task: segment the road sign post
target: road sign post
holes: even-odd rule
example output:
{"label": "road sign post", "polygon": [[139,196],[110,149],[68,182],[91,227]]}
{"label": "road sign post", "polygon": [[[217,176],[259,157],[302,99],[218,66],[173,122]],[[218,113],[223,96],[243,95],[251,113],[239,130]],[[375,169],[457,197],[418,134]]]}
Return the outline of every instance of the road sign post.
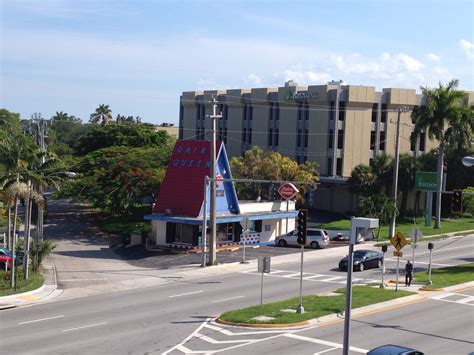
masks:
{"label": "road sign post", "polygon": [[263,304],[263,289],[264,273],[270,273],[271,256],[260,256],[258,260],[258,271],[261,272],[261,289],[260,306],[264,305]]}
{"label": "road sign post", "polygon": [[394,256],[397,256],[397,265],[396,280],[396,284],[395,291],[398,291],[399,275],[399,268],[400,256],[404,256],[403,255],[400,251],[404,246],[408,244],[407,240],[406,239],[402,233],[398,232],[390,240],[391,243],[397,251],[398,252],[394,252]]}
{"label": "road sign post", "polygon": [[417,247],[417,243],[420,241],[421,241],[423,235],[421,231],[415,225],[410,232],[410,237],[412,245],[412,260],[413,270],[415,270],[415,251]]}
{"label": "road sign post", "polygon": [[383,255],[382,264],[382,274],[380,288],[384,289],[383,288],[385,287],[384,283],[385,267],[385,256],[388,249],[388,247],[387,245],[383,245],[382,248]]}
{"label": "road sign post", "polygon": [[244,219],[240,221],[243,231],[243,252],[241,264],[245,264],[249,262],[246,262],[245,254],[246,252],[246,239],[248,238],[249,230],[249,225],[250,221],[249,218],[245,217]]}
{"label": "road sign post", "polygon": [[431,273],[432,267],[432,251],[434,248],[434,244],[432,243],[428,243],[429,255],[429,270],[428,274],[429,278],[428,283],[430,285],[432,285]]}

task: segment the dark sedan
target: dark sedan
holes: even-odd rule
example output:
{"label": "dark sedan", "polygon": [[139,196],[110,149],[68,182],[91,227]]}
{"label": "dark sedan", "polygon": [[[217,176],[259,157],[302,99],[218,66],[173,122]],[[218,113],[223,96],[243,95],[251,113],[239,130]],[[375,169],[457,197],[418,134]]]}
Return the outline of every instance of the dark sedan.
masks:
{"label": "dark sedan", "polygon": [[[367,250],[358,250],[354,252],[353,265],[354,270],[362,271],[369,268],[381,268],[383,264],[383,254],[377,251]],[[339,270],[347,270],[348,264],[348,258],[347,256],[340,260],[339,265]]]}

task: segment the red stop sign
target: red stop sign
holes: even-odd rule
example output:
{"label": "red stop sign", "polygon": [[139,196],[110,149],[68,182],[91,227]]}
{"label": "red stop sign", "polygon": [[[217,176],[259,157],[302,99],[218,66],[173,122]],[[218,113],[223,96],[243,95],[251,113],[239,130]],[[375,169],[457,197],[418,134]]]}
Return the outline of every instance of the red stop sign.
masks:
{"label": "red stop sign", "polygon": [[289,200],[296,196],[296,194],[300,191],[291,183],[284,183],[277,190],[280,195],[283,199]]}

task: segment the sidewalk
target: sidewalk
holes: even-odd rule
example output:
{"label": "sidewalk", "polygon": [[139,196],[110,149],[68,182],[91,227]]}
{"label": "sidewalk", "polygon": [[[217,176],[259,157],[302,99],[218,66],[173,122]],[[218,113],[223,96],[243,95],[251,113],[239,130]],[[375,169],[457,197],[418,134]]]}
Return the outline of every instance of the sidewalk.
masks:
{"label": "sidewalk", "polygon": [[34,303],[51,299],[52,299],[63,291],[57,290],[56,270],[49,257],[43,263],[43,270],[44,284],[38,289],[23,293],[0,297],[0,310],[8,309],[20,306]]}

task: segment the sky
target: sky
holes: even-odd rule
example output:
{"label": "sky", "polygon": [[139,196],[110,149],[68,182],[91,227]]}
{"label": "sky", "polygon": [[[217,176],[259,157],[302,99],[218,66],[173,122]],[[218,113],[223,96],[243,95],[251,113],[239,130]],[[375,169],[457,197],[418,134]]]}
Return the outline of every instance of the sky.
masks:
{"label": "sky", "polygon": [[0,107],[20,113],[22,118],[29,118],[36,112],[49,119],[58,110],[79,117],[86,123],[99,104],[109,104],[114,114],[140,116],[144,122],[157,124],[165,122],[178,124],[180,95],[184,91],[268,87],[281,87],[289,78],[303,86],[324,84],[332,80],[344,80],[347,84],[375,86],[377,92],[389,87],[417,89],[420,93],[420,86],[434,87],[455,78],[460,80],[460,89],[474,91],[474,1],[470,0],[371,0],[315,0],[311,1],[285,0],[215,0],[175,1],[157,0],[112,1],[68,0],[0,0],[0,62]]}

